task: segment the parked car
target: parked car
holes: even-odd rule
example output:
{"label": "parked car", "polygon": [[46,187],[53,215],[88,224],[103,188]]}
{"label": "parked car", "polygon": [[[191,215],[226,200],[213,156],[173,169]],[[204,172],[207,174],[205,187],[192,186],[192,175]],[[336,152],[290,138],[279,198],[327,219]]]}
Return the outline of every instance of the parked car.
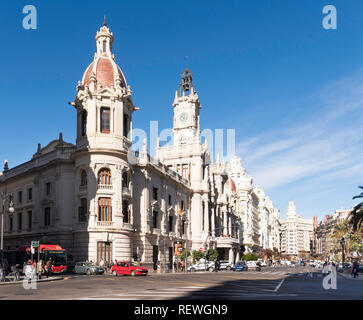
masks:
{"label": "parked car", "polygon": [[233,268],[234,264],[229,262],[230,261],[222,260],[224,261],[220,261],[220,270],[231,270]]}
{"label": "parked car", "polygon": [[104,273],[104,269],[91,262],[77,262],[73,268],[73,273],[78,274],[85,274],[89,275],[96,274],[102,274]]}
{"label": "parked car", "polygon": [[247,271],[248,269],[248,267],[245,261],[239,261],[233,266],[232,270],[235,271]]}
{"label": "parked car", "polygon": [[132,275],[130,276],[142,275],[146,276],[148,273],[148,269],[137,265],[133,262],[120,261],[112,267],[111,271],[114,276],[123,275]]}
{"label": "parked car", "polygon": [[256,268],[257,266],[257,261],[247,261],[246,264],[248,268]]}
{"label": "parked car", "polygon": [[193,265],[192,265],[187,268],[187,271],[193,272],[198,271],[207,271],[207,270],[211,272],[215,270],[215,266],[214,262],[210,262],[206,261],[208,262],[199,262]]}

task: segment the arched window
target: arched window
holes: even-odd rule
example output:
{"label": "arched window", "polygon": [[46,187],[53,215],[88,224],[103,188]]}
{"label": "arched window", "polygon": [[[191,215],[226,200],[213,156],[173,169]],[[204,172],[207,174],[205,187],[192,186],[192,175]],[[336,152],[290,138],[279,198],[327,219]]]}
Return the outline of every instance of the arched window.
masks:
{"label": "arched window", "polygon": [[111,171],[109,169],[105,168],[104,168],[100,170],[98,176],[98,184],[106,185],[110,185],[112,184],[111,179]]}
{"label": "arched window", "polygon": [[87,174],[86,170],[82,170],[81,175],[81,182],[80,186],[87,186]]}

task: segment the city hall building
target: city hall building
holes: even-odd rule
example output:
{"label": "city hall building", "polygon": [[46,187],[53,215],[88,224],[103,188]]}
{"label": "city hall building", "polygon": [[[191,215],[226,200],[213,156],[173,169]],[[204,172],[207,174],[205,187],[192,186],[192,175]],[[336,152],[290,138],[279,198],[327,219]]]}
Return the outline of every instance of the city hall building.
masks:
{"label": "city hall building", "polygon": [[239,260],[240,250],[245,239],[245,249],[251,252],[261,247],[272,247],[280,241],[274,238],[278,225],[278,213],[264,193],[252,187],[252,177],[247,177],[238,157],[234,157],[231,165],[218,161],[211,163],[207,142],[201,144],[200,115],[201,103],[194,87],[191,72],[187,70],[183,72],[181,82],[172,105],[174,110],[173,129],[173,144],[161,147],[158,139],[155,159],[149,155],[146,139],[141,150],[135,151],[131,149],[133,112],[137,110],[133,102],[131,89],[112,52],[113,36],[105,22],[96,35],[96,51],[93,62],[89,65],[77,87],[77,95],[71,104],[75,112],[77,137],[75,144],[64,141],[61,135],[44,147],[39,146],[31,160],[16,167],[9,168],[7,162],[0,176],[0,191],[10,196],[15,208],[15,213],[4,212],[5,249],[14,249],[23,245],[29,245],[32,240],[61,245],[74,260],[140,260],[144,265],[156,266],[158,261],[163,265],[172,265],[178,243],[190,250],[214,248],[218,250],[221,259],[232,261]]}

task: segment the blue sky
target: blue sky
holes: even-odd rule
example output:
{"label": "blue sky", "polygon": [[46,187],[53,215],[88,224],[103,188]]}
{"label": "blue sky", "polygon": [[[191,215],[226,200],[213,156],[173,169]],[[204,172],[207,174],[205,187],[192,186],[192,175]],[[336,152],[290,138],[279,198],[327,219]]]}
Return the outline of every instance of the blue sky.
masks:
{"label": "blue sky", "polygon": [[[170,128],[172,121],[172,101],[188,56],[188,64],[194,76],[194,83],[202,103],[201,128],[236,128],[236,151],[241,157],[248,174],[254,178],[254,183],[264,188],[284,217],[289,200],[294,201],[298,212],[304,217],[322,216],[340,208],[350,208],[355,202],[350,198],[358,192],[357,186],[363,183],[362,121],[363,81],[363,2],[354,0],[326,1],[315,0],[205,1],[7,1],[2,1],[0,13],[0,31],[2,47],[0,54],[1,125],[0,160],[8,159],[10,168],[30,159],[36,151],[38,141],[44,146],[62,131],[65,140],[75,143],[75,112],[68,102],[74,99],[76,92],[75,86],[92,59],[95,51],[95,34],[101,25],[105,13],[109,27],[115,36],[114,55],[134,93],[134,103],[142,109],[134,114],[134,127],[148,129],[150,120],[159,120],[159,129]],[[322,28],[323,7],[328,4],[336,5],[338,15],[338,30],[326,30]],[[22,28],[23,6],[33,4],[38,10],[38,30],[26,30]]]}

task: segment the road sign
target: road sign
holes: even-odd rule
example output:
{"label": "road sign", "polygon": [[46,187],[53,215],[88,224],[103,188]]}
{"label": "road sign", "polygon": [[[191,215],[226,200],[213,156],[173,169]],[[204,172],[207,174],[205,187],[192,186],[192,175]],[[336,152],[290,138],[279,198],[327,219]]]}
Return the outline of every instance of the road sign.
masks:
{"label": "road sign", "polygon": [[31,245],[33,248],[38,247],[39,247],[39,241],[31,241]]}

